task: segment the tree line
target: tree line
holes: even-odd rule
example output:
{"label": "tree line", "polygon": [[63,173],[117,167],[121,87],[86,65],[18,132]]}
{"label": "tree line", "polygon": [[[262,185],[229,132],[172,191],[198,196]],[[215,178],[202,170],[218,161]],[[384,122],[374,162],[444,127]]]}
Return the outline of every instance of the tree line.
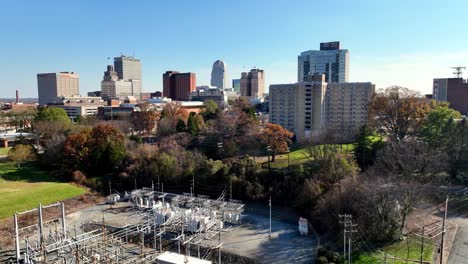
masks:
{"label": "tree line", "polygon": [[[341,229],[338,220],[338,214],[353,214],[357,223],[366,226],[366,235],[375,243],[383,243],[404,236],[406,220],[427,189],[449,182],[461,182],[467,175],[468,154],[466,120],[446,103],[437,103],[423,98],[415,92],[401,87],[392,87],[376,92],[369,106],[369,123],[357,133],[352,149],[339,144],[326,133],[303,142],[293,142],[293,134],[277,124],[265,123],[258,119],[252,106],[243,99],[233,101],[227,110],[221,111],[212,100],[207,102],[202,113],[187,112],[180,104],[170,103],[160,110],[147,103],[138,104],[139,109],[127,118],[103,122],[93,117],[82,117],[72,124],[61,108],[41,108],[32,121],[32,130],[39,136],[44,152],[38,156],[38,165],[62,179],[75,181],[107,194],[110,181],[112,188],[120,191],[153,184],[168,191],[204,193],[214,197],[231,188],[233,198],[245,200],[264,200],[271,195],[275,203],[292,207],[316,224],[322,232],[330,232],[338,236]],[[274,163],[275,156],[286,152],[292,144],[297,148],[305,148],[305,162],[283,170],[272,170],[256,162],[253,157],[271,155]],[[151,144],[143,144],[146,138],[152,138]]]}

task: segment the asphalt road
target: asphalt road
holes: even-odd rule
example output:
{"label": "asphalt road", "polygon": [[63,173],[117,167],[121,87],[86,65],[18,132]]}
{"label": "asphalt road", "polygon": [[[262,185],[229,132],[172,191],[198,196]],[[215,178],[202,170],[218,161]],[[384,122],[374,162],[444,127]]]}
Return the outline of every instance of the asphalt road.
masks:
{"label": "asphalt road", "polygon": [[455,220],[459,224],[458,229],[454,240],[452,246],[448,260],[448,264],[468,264],[468,218],[459,218]]}

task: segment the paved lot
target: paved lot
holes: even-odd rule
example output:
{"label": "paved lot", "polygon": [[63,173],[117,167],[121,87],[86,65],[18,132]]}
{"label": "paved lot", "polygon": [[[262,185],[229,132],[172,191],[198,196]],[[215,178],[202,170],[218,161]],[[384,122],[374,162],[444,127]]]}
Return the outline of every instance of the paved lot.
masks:
{"label": "paved lot", "polygon": [[448,264],[468,264],[468,218],[459,218],[450,220],[455,221],[458,225],[458,229],[454,240],[452,246],[448,260]]}
{"label": "paved lot", "polygon": [[[269,238],[269,218],[259,215],[247,214],[244,222],[241,226],[235,227],[233,231],[228,233],[223,233],[221,239],[223,243],[223,249],[235,254],[245,256],[257,260],[262,263],[313,263],[315,245],[318,242],[311,236],[300,236],[297,231],[297,225],[277,220],[272,220],[272,239]],[[218,239],[211,243],[214,244],[218,243]]]}
{"label": "paved lot", "polygon": [[[272,239],[269,238],[269,217],[265,213],[269,209],[255,207],[252,211],[248,209],[242,225],[235,226],[231,232],[223,232],[221,237],[223,244],[223,250],[239,255],[248,257],[257,260],[262,263],[289,263],[306,264],[313,263],[314,253],[316,242],[313,236],[300,236],[297,231],[297,220],[296,216],[292,214],[284,215],[280,218],[279,217],[272,220]],[[107,205],[97,205],[71,214],[67,216],[67,224],[70,233],[74,233],[74,226],[76,226],[77,234],[81,233],[80,226],[82,223],[93,222],[102,222],[103,217],[106,224],[114,226],[123,226],[129,224],[134,224],[138,222],[135,215],[135,211],[128,207],[128,203],[119,203],[111,208]],[[218,245],[218,236],[211,241],[206,241],[206,245]],[[280,214],[273,212],[274,216]],[[289,221],[285,221],[287,217]],[[284,212],[284,210],[278,210]]]}

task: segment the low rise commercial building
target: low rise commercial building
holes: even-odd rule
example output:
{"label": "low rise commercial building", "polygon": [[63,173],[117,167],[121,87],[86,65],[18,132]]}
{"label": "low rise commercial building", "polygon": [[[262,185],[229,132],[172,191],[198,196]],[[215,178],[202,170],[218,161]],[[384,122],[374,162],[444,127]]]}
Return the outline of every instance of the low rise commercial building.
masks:
{"label": "low rise commercial building", "polygon": [[227,107],[227,94],[224,90],[206,86],[206,87],[202,86],[198,86],[196,91],[192,92],[191,96],[191,100],[194,101],[198,101],[205,102],[208,100],[212,100],[216,102],[219,108],[225,109],[223,108]]}
{"label": "low rise commercial building", "polygon": [[71,97],[61,97],[62,103],[58,104],[49,104],[48,107],[52,107],[64,109],[67,113],[68,117],[74,122],[78,116],[83,116],[97,115],[98,107],[106,105],[106,102],[99,97],[89,96],[73,96]]}

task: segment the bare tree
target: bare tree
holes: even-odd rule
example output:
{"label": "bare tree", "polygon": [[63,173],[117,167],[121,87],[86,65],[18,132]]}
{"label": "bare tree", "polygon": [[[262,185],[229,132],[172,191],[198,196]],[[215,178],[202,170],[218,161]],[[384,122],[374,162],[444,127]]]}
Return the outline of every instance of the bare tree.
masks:
{"label": "bare tree", "polygon": [[367,172],[369,178],[381,177],[387,181],[380,183],[381,187],[389,188],[395,196],[399,206],[400,206],[401,220],[400,228],[403,229],[405,225],[407,217],[416,204],[428,187],[444,179],[447,175],[446,171],[448,164],[446,154],[439,150],[430,147],[427,143],[414,140],[408,140],[404,141],[389,141],[386,145],[379,153],[375,163]]}

